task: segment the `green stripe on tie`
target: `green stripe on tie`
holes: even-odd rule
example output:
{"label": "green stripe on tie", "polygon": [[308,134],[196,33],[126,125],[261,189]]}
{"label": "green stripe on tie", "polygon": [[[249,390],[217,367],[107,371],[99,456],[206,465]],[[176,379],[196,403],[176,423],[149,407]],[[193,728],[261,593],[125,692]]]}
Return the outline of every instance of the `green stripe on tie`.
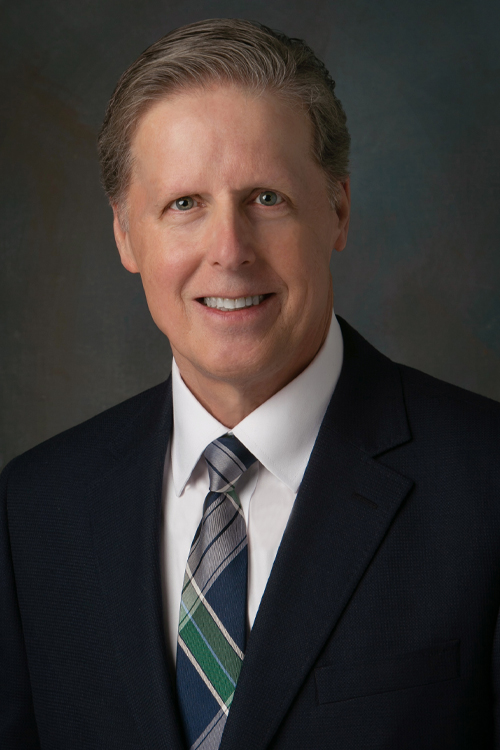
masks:
{"label": "green stripe on tie", "polygon": [[223,702],[228,706],[227,702],[234,692],[235,687],[225,673],[191,621],[183,628],[182,639]]}
{"label": "green stripe on tie", "polygon": [[[227,640],[210,614],[201,602],[192,618],[200,630],[218,659],[231,678],[236,682],[240,672],[242,661],[231,645]],[[193,624],[189,617],[179,632],[182,638],[185,642],[184,633],[187,623]],[[199,661],[195,652],[190,649],[197,661]]]}

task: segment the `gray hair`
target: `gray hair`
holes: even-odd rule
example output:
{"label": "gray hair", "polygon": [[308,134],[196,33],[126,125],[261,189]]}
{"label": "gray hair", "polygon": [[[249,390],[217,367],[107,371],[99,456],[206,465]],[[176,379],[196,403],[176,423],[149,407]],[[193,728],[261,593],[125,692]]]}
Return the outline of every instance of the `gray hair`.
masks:
{"label": "gray hair", "polygon": [[346,125],[346,116],[341,103],[334,93],[335,83],[325,66],[302,40],[288,37],[259,23],[240,19],[210,19],[184,26],[169,33],[147,49],[122,75],[108,105],[98,140],[98,147],[103,187],[111,203],[118,206],[121,222],[126,230],[126,199],[132,172],[131,144],[140,119],[153,104],[168,95],[190,88],[199,88],[211,82],[237,84],[257,95],[270,91],[302,107],[309,117],[313,127],[312,156],[325,172],[332,207],[338,206],[339,186],[348,176],[350,138]]}

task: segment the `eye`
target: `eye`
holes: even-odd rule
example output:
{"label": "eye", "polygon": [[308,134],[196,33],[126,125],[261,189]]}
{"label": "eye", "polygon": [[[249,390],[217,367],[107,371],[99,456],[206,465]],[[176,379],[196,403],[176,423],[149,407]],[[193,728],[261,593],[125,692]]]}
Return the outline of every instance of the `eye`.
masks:
{"label": "eye", "polygon": [[255,200],[259,203],[264,206],[272,206],[280,203],[284,200],[276,192],[268,190],[265,190],[260,193]]}
{"label": "eye", "polygon": [[187,211],[197,205],[197,203],[191,196],[185,196],[175,200],[169,207],[176,211]]}

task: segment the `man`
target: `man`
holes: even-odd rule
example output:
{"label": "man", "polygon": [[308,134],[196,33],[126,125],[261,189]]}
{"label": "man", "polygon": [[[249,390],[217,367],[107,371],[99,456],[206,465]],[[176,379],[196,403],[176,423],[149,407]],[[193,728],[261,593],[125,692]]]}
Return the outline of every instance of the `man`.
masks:
{"label": "man", "polygon": [[99,141],[103,179],[114,213],[114,231],[123,266],[141,275],[151,314],[172,345],[174,361],[170,380],[35,448],[6,467],[2,481],[2,692],[0,744],[2,748],[77,748],[324,749],[500,748],[500,642],[496,630],[500,599],[499,406],[388,360],[334,314],[329,256],[346,245],[349,215],[348,138],[343,111],[327,71],[304,44],[243,20],[211,20],[179,29],[152,46],[123,75],[111,100]]}

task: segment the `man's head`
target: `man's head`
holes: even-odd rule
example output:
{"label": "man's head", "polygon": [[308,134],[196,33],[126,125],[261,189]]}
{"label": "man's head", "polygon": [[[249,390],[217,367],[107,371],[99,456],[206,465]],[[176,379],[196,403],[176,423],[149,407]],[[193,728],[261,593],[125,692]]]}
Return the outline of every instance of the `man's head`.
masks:
{"label": "man's head", "polygon": [[[347,171],[348,137],[342,107],[333,94],[333,83],[322,65],[305,45],[244,21],[213,20],[180,29],[154,45],[124,74],[112,99],[100,139],[104,181],[115,213],[115,235],[123,264],[129,271],[140,272],[153,319],[167,336],[184,379],[196,396],[229,427],[291,380],[312,360],[326,337],[333,305],[329,262],[332,250],[344,248],[347,233],[349,202]],[[229,415],[223,406],[235,397]]]}

